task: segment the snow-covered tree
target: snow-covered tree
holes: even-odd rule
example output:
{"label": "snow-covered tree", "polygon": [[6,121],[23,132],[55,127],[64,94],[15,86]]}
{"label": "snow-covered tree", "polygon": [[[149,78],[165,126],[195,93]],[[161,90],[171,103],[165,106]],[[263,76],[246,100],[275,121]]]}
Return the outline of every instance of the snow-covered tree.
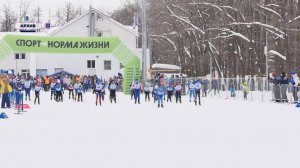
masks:
{"label": "snow-covered tree", "polygon": [[149,32],[149,37],[151,44],[153,54],[154,62],[175,64],[181,66],[184,72],[191,76],[202,76],[209,73],[209,63],[210,57],[213,61],[213,72],[218,72],[219,76],[232,77],[239,75],[257,75],[261,76],[265,75],[266,67],[266,54],[268,55],[269,71],[289,71],[292,69],[300,69],[300,33],[300,2],[293,0],[284,0],[280,1],[276,0],[149,0],[148,20]]}

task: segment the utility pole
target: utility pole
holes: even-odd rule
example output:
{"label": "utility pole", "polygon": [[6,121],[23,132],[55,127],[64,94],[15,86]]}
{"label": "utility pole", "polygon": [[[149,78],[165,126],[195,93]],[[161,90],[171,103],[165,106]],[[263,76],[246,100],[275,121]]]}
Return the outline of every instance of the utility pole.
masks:
{"label": "utility pole", "polygon": [[142,77],[143,82],[146,83],[147,79],[147,47],[147,10],[147,0],[141,0],[142,17],[141,22],[142,20],[142,72],[143,76]]}
{"label": "utility pole", "polygon": [[[266,66],[266,88],[267,92],[269,88],[268,85],[269,85],[268,82],[268,74],[269,76],[268,72],[269,74],[268,69],[268,32],[266,29],[266,43],[265,50],[266,64],[265,62]],[[267,15],[266,17],[266,25],[267,23]]]}

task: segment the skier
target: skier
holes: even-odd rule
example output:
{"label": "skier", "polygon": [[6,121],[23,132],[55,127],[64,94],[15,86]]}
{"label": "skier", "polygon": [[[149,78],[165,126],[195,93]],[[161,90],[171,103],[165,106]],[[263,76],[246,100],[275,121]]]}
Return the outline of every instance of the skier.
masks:
{"label": "skier", "polygon": [[131,101],[133,99],[134,95],[134,81],[130,86],[131,96]]}
{"label": "skier", "polygon": [[194,80],[191,80],[188,86],[189,101],[191,102],[192,96],[195,101],[195,85],[193,81]]}
{"label": "skier", "polygon": [[178,103],[178,100],[181,104],[181,97],[182,87],[179,81],[178,81],[175,87],[175,91],[176,103]]}
{"label": "skier", "polygon": [[229,91],[230,89],[230,95],[231,97],[235,97],[236,93],[235,95],[235,89],[233,81],[230,85]]}
{"label": "skier", "polygon": [[[219,83],[217,79],[212,79],[211,82],[211,88],[208,93],[210,93],[212,89],[213,91],[214,89],[214,95],[216,95],[216,90],[217,92]],[[219,91],[218,92],[219,94]]]}
{"label": "skier", "polygon": [[45,82],[45,86],[44,90],[47,91],[49,90],[50,82],[50,78],[51,77],[47,76],[44,78]]}
{"label": "skier", "polygon": [[23,95],[23,91],[22,93],[23,89],[23,85],[19,78],[18,77],[15,85],[16,95],[16,103],[18,106],[21,102],[22,101],[23,101],[21,96]]}
{"label": "skier", "polygon": [[63,102],[63,94],[64,90],[63,89],[63,85],[61,85],[61,83],[59,79],[58,78],[56,85],[55,86],[56,98],[55,98],[58,103],[59,101]]}
{"label": "skier", "polygon": [[71,94],[72,96],[73,101],[75,99],[74,96],[74,86],[72,82],[68,85],[69,95],[69,99],[71,99]]}
{"label": "skier", "polygon": [[84,76],[83,83],[83,91],[84,93],[88,91],[88,89],[89,85],[88,87],[89,80],[87,76]]}
{"label": "skier", "polygon": [[158,85],[156,84],[153,89],[152,92],[152,96],[154,99],[154,104],[156,102],[157,98],[156,94],[158,89]]}
{"label": "skier", "polygon": [[79,80],[76,80],[76,83],[74,84],[75,96],[75,102],[78,95],[78,90],[81,84]]}
{"label": "skier", "polygon": [[242,84],[242,88],[244,95],[244,100],[247,100],[247,96],[249,92],[249,88],[247,82],[246,81]]}
{"label": "skier", "polygon": [[54,79],[52,79],[52,81],[50,85],[51,95],[51,101],[53,96],[55,100],[56,97],[55,92],[55,87],[56,83]]}
{"label": "skier", "polygon": [[116,104],[116,95],[117,83],[113,80],[112,80],[108,87],[108,88],[110,92],[109,98],[112,104],[113,99]]}
{"label": "skier", "polygon": [[78,103],[79,101],[83,102],[82,93],[83,95],[84,89],[82,85],[79,85],[79,88],[77,90],[77,97],[78,95],[77,99]]}
{"label": "skier", "polygon": [[102,82],[98,79],[96,79],[96,82],[95,87],[93,93],[97,94],[96,95],[96,107],[98,103],[99,102],[100,107],[101,105],[101,97],[103,86]]}
{"label": "skier", "polygon": [[165,90],[163,86],[160,86],[157,91],[157,98],[158,104],[158,108],[161,107],[163,108],[164,107],[163,104],[164,96],[165,94]]}
{"label": "skier", "polygon": [[142,90],[142,86],[140,82],[139,84],[139,81],[136,79],[133,85],[134,91],[134,95],[135,105],[138,101],[138,104],[140,104],[140,94]]}
{"label": "skier", "polygon": [[169,86],[167,88],[167,103],[168,101],[172,102],[172,97],[174,89],[175,88],[171,85],[173,84],[169,84]]}
{"label": "skier", "polygon": [[40,83],[36,83],[35,87],[34,91],[35,89],[35,95],[34,104],[36,104],[36,100],[38,100],[38,104],[40,104],[40,92],[42,88]]}
{"label": "skier", "polygon": [[200,80],[196,80],[194,86],[195,84],[195,95],[196,93],[195,97],[195,101],[194,99],[195,105],[197,105],[197,98],[199,100],[198,103],[200,105],[201,105],[200,94],[201,87],[201,83]]}
{"label": "skier", "polygon": [[28,77],[24,83],[25,95],[25,99],[27,102],[27,96],[29,99],[29,101],[31,101],[30,96],[31,87],[31,83],[29,79]]}
{"label": "skier", "polygon": [[150,88],[150,84],[148,81],[145,85],[144,89],[145,97],[145,101],[147,101],[147,98],[149,102],[150,100],[150,95],[151,89]]}
{"label": "skier", "polygon": [[203,82],[202,93],[202,97],[207,97],[207,92],[209,83],[208,79],[204,78],[206,79],[203,79],[202,84]]}
{"label": "skier", "polygon": [[291,74],[290,83],[292,91],[293,97],[292,103],[297,103],[298,99],[297,93],[298,91],[298,87],[300,83],[300,80],[296,72],[297,71],[292,70],[290,74]]}

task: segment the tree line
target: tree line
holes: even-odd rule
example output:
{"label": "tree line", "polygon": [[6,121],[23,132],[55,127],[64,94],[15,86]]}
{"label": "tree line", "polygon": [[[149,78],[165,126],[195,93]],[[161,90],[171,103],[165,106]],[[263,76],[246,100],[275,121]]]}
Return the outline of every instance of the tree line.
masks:
{"label": "tree line", "polygon": [[[283,71],[287,72],[300,69],[300,42],[299,44],[300,36],[299,32],[300,28],[300,2],[297,0],[148,0],[147,9],[148,39],[149,48],[151,49],[152,63],[166,63],[178,65],[182,68],[182,72],[191,76],[204,76],[210,73],[211,67],[214,75],[218,74],[219,76],[230,77],[249,75],[265,76],[266,72],[266,58],[268,58],[268,72],[275,71],[279,73]],[[21,21],[26,15],[31,14],[34,20],[38,22],[44,17],[54,18],[54,25],[62,25],[77,17],[87,10],[81,7],[77,7],[70,2],[53,12],[48,11],[49,16],[42,16],[43,10],[38,6],[33,6],[32,0],[19,0],[18,7],[19,10],[12,10],[9,0],[6,0],[1,8],[0,23],[0,27],[1,31],[13,31],[15,23]],[[141,9],[139,0],[125,2],[122,7],[112,12],[110,17],[126,25],[131,24],[133,15],[141,16]],[[141,22],[139,18],[138,25],[138,29],[141,30]],[[141,37],[138,44],[141,46]]]}
{"label": "tree line", "polygon": [[0,31],[6,32],[15,31],[15,27],[16,23],[20,23],[25,21],[24,20],[25,16],[30,16],[30,22],[40,23],[44,21],[53,21],[53,25],[56,26],[60,26],[65,24],[66,23],[79,16],[85,11],[87,10],[80,6],[77,6],[71,2],[66,2],[65,5],[60,8],[56,9],[55,11],[51,11],[51,9],[47,9],[47,11],[43,11],[40,6],[36,5],[34,5],[33,0],[18,0],[17,6],[13,7],[10,0],[5,0],[3,4],[1,4],[0,11]]}
{"label": "tree line", "polygon": [[[174,64],[182,67],[182,72],[192,76],[204,76],[210,73],[210,63],[212,63],[212,72],[225,77],[231,77],[249,75],[265,76],[266,72],[266,59],[268,56],[268,72],[276,71],[277,73],[288,72],[293,69],[300,70],[300,45],[299,41],[300,37],[299,31],[300,25],[300,2],[293,0],[148,0],[148,26],[149,48],[151,46],[153,62]],[[112,16],[120,22],[127,22],[131,18],[127,16],[128,11],[136,11],[140,12],[140,7],[138,1],[126,6],[122,9],[115,11]]]}

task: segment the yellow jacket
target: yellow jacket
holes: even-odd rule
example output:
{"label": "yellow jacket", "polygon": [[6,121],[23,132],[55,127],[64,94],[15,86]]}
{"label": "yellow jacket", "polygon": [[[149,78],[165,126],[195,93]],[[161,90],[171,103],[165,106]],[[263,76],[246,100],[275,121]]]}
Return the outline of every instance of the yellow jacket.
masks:
{"label": "yellow jacket", "polygon": [[0,93],[4,94],[2,93],[8,93],[12,92],[12,87],[8,84],[5,83],[4,80],[1,80],[1,88]]}

